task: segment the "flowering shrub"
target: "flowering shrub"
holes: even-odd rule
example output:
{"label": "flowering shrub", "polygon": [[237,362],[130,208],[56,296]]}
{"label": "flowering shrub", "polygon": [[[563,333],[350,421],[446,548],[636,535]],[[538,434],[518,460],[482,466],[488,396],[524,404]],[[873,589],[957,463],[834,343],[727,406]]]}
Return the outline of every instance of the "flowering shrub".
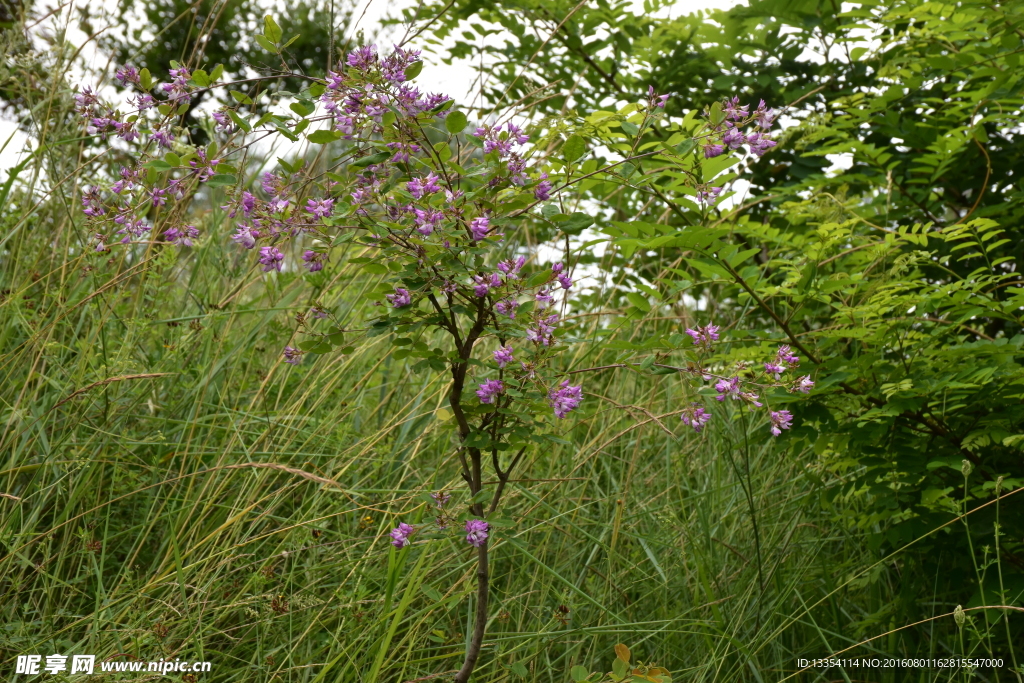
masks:
{"label": "flowering shrub", "polygon": [[[343,68],[311,83],[290,107],[297,117],[271,114],[243,116],[241,106],[254,104],[248,94],[230,91],[240,106],[212,112],[209,124],[219,140],[199,149],[174,122],[187,110],[192,94],[215,85],[221,73],[173,65],[168,83],[156,85],[147,71],[125,66],[115,76],[122,85],[138,89],[128,115],[106,105],[87,87],[75,99],[88,133],[103,138],[112,134],[133,146],[135,164],[119,169],[118,180],[105,189],[92,186],[81,197],[99,251],[155,239],[187,248],[203,237],[197,227],[183,224],[177,205],[202,187],[225,187],[231,231],[208,237],[252,254],[253,267],[270,276],[287,269],[318,273],[336,264],[336,246],[357,245],[367,254],[347,260],[383,277],[376,292],[379,314],[366,322],[365,336],[396,334],[404,343],[394,356],[414,358],[413,370],[445,371],[451,378],[447,398],[469,500],[465,514],[452,512],[447,492],[428,497],[439,513],[431,530],[403,521],[389,534],[397,550],[441,533],[460,533],[477,552],[478,599],[474,628],[458,681],[466,681],[477,663],[488,615],[488,543],[503,520],[497,516],[504,488],[530,444],[544,443],[550,422],[567,419],[585,403],[583,387],[558,369],[570,296],[579,289],[568,241],[553,241],[564,254],[559,262],[544,265],[517,234],[525,219],[539,215],[568,232],[576,216],[561,215],[551,200],[574,185],[573,164],[585,151],[583,139],[575,134],[563,145],[563,159],[542,158],[530,149],[528,133],[511,121],[478,126],[467,134],[468,120],[448,96],[422,93],[410,83],[422,66],[418,52],[398,47],[384,57],[371,45],[350,52]],[[710,324],[686,331],[696,347],[696,361],[685,368],[659,365],[698,385],[714,381],[718,401],[737,400],[753,409],[765,406],[758,392],[777,387],[807,392],[811,378],[782,379],[800,360],[784,347],[757,373],[720,374],[710,359],[720,331]],[[260,126],[296,142],[302,134],[310,144],[335,144],[343,154],[320,174],[283,161],[279,170],[264,172],[257,190],[245,183],[244,152]],[[746,142],[759,155],[775,144],[766,135],[774,115],[762,105],[751,115],[735,101],[724,103],[695,141],[708,159]],[[283,361],[298,366],[307,353],[326,353],[344,337],[328,311],[318,306],[306,328],[309,339],[283,349]],[[667,97],[652,91],[634,110],[643,116],[639,131],[658,120]],[[696,403],[679,411],[683,422],[699,433],[712,418],[707,406]],[[768,412],[773,435],[790,427],[791,415],[784,410]],[[712,203],[722,190],[693,178],[700,202]],[[448,341],[432,349],[404,335],[431,335]],[[499,482],[493,490],[484,490],[485,459]],[[752,122],[758,129],[744,135],[739,128]],[[307,134],[314,122],[327,125]]]}

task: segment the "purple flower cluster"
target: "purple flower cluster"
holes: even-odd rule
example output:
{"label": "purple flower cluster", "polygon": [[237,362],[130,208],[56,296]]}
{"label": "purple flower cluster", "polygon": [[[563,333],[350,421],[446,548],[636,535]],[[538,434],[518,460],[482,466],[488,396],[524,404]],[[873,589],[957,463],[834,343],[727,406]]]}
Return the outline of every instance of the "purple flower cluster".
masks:
{"label": "purple flower cluster", "polygon": [[582,400],[582,386],[570,386],[567,378],[557,388],[549,391],[549,404],[554,410],[555,416],[561,419],[565,418],[567,414],[578,407]]}
{"label": "purple flower cluster", "polygon": [[488,537],[489,525],[487,521],[475,519],[465,521],[466,540],[469,544],[475,547],[480,547],[484,545]]}
{"label": "purple flower cluster", "polygon": [[480,384],[476,393],[482,403],[487,404],[493,404],[497,396],[503,393],[505,389],[504,384],[501,380],[493,379]]}
{"label": "purple flower cluster", "polygon": [[514,362],[513,350],[510,346],[506,345],[494,350],[493,358],[498,363],[499,367],[503,369],[510,363]]}
{"label": "purple flower cluster", "polygon": [[[754,113],[749,113],[749,105],[740,106],[738,96],[722,102],[722,111],[724,118],[721,123],[713,126],[711,135],[702,145],[704,157],[709,159],[721,155],[727,149],[736,150],[744,145],[748,146],[751,153],[758,157],[763,156],[767,151],[776,146],[777,142],[770,137],[769,131],[777,115],[775,111],[768,108],[762,99]],[[752,124],[754,130],[744,133],[742,127]]]}
{"label": "purple flower cluster", "polygon": [[702,428],[711,419],[711,415],[704,407],[699,404],[694,403],[680,415],[681,421],[688,426],[692,427],[695,432],[701,432]]}
{"label": "purple flower cluster", "polygon": [[399,549],[400,549],[410,544],[409,538],[415,531],[414,527],[405,523],[400,523],[397,527],[390,532],[392,545]]}
{"label": "purple flower cluster", "polygon": [[694,344],[707,350],[711,349],[712,342],[718,341],[719,337],[719,327],[712,324],[704,326],[698,326],[695,328],[687,328],[684,332],[693,339]]}

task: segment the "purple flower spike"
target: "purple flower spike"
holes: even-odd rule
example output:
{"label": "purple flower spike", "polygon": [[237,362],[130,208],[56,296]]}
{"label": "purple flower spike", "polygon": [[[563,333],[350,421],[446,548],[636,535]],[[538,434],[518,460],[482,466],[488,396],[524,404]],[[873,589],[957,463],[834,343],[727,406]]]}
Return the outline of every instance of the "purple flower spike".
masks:
{"label": "purple flower spike", "polygon": [[560,384],[558,389],[549,391],[549,403],[554,410],[556,417],[561,419],[566,417],[568,413],[578,407],[582,400],[582,393],[581,386],[569,386],[569,380],[567,379]]}
{"label": "purple flower spike", "polygon": [[497,396],[504,392],[504,385],[501,380],[493,379],[485,382],[479,385],[479,388],[476,393],[482,403],[488,404],[492,404]]}
{"label": "purple flower spike", "polygon": [[303,254],[302,258],[310,272],[317,272],[323,269],[325,254],[311,250],[306,250]]}
{"label": "purple flower spike", "polygon": [[814,384],[809,375],[800,378],[794,386],[794,390],[805,394],[809,393]]}
{"label": "purple flower spike", "polygon": [[682,422],[688,426],[692,427],[695,432],[701,432],[703,427],[712,417],[710,413],[702,406],[695,403],[684,411],[680,416]]}
{"label": "purple flower spike", "polygon": [[396,287],[394,293],[384,297],[392,304],[393,308],[400,308],[411,304],[411,295],[407,289]]}
{"label": "purple flower spike", "polygon": [[409,536],[414,533],[415,529],[414,527],[405,523],[400,523],[397,527],[390,532],[392,545],[399,549],[400,549],[410,544]]}
{"label": "purple flower spike", "polygon": [[282,263],[284,259],[283,253],[275,247],[271,246],[261,247],[259,261],[263,266],[263,272],[268,272],[272,270],[276,270],[280,272]]}
{"label": "purple flower spike", "polygon": [[545,172],[540,175],[541,180],[534,189],[534,195],[537,200],[544,201],[550,200],[550,195],[553,185],[548,179],[548,174]]}
{"label": "purple flower spike", "polygon": [[298,365],[301,360],[301,351],[290,346],[285,346],[283,353],[285,362],[294,365]]}
{"label": "purple flower spike", "polygon": [[480,241],[485,238],[490,228],[489,219],[486,217],[479,217],[472,220],[470,224],[470,229],[474,241]]}
{"label": "purple flower spike", "polygon": [[126,65],[116,71],[115,78],[120,82],[122,86],[126,86],[129,83],[138,84],[140,81],[140,75],[138,69],[130,65]]}
{"label": "purple flower spike", "polygon": [[306,211],[316,217],[322,219],[331,215],[334,200],[329,198],[318,200],[311,199],[307,200]]}
{"label": "purple flower spike", "polygon": [[500,368],[504,369],[507,364],[513,362],[514,360],[512,347],[506,345],[498,348],[493,355],[494,359],[498,364]]}
{"label": "purple flower spike", "polygon": [[710,350],[711,343],[719,339],[719,327],[709,323],[707,326],[698,326],[694,329],[687,328],[684,332],[693,339],[695,345],[703,346]]}
{"label": "purple flower spike", "polygon": [[465,529],[467,533],[466,538],[467,542],[471,545],[478,548],[484,545],[488,537],[489,523],[483,520],[470,519],[465,522]]}
{"label": "purple flower spike", "polygon": [[728,380],[723,379],[716,383],[715,388],[719,393],[715,398],[719,401],[724,401],[727,396],[733,399],[740,398],[740,377],[736,376]]}
{"label": "purple flower spike", "polygon": [[790,429],[793,415],[785,409],[780,411],[773,411],[770,413],[771,425],[772,423],[771,431],[774,436],[779,436],[784,429]]}
{"label": "purple flower spike", "polygon": [[724,146],[717,144],[708,144],[703,147],[703,153],[705,158],[708,159],[716,157],[722,154],[724,150]]}

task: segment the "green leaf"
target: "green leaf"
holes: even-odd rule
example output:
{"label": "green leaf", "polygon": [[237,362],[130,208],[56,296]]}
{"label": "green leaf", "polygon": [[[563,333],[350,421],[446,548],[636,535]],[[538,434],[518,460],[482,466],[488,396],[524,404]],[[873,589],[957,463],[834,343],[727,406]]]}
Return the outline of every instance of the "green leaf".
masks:
{"label": "green leaf", "polygon": [[416,61],[405,68],[404,72],[407,80],[415,79],[422,71],[424,64],[422,61]]}
{"label": "green leaf", "polygon": [[322,83],[317,82],[310,85],[309,89],[309,93],[311,97],[315,98],[321,96],[326,90],[326,85]]}
{"label": "green leaf", "polygon": [[720,102],[714,102],[710,109],[710,121],[716,126],[722,123],[725,119],[725,115],[722,106]]}
{"label": "green leaf", "polygon": [[522,678],[525,678],[529,676],[529,671],[525,665],[519,662],[517,662],[510,665],[509,669],[518,676]]}
{"label": "green leaf", "polygon": [[280,27],[276,22],[271,15],[267,14],[264,19],[264,36],[275,44],[280,42],[282,38],[282,31]]}
{"label": "green leaf", "polygon": [[466,115],[461,111],[456,110],[449,113],[445,120],[445,126],[448,132],[454,134],[460,133],[466,128],[468,121]]}
{"label": "green leaf", "polygon": [[234,185],[237,181],[236,176],[229,174],[216,174],[207,181],[206,185],[210,187],[217,187]]}
{"label": "green leaf", "polygon": [[148,92],[152,87],[152,77],[150,72],[148,68],[141,69],[139,74],[141,87]]}
{"label": "green leaf", "polygon": [[164,116],[169,116],[172,110],[170,105],[166,104],[162,104],[157,107],[160,114]]}
{"label": "green leaf", "polygon": [[349,166],[353,168],[360,168],[381,163],[391,158],[392,154],[388,152],[381,152],[357,159],[350,162]]}
{"label": "green leaf", "polygon": [[247,95],[239,91],[235,90],[230,90],[229,92],[233,99],[240,104],[250,105],[253,104],[253,100]]}
{"label": "green leaf", "polygon": [[296,34],[287,40],[281,47],[282,51],[288,47],[301,37],[301,34]]}
{"label": "green leaf", "polygon": [[680,155],[685,155],[689,153],[694,150],[697,145],[696,140],[691,138],[680,143],[675,147],[675,152]]}
{"label": "green leaf", "polygon": [[634,292],[626,292],[626,298],[635,306],[645,313],[650,312],[651,306],[646,298],[639,294]]}
{"label": "green leaf", "polygon": [[635,136],[639,131],[639,127],[631,122],[627,121],[622,121],[620,125],[624,132],[631,136]]}
{"label": "green leaf", "polygon": [[612,664],[613,673],[621,679],[625,677],[629,672],[629,665],[623,660],[616,658]]}
{"label": "green leaf", "polygon": [[233,109],[227,109],[227,112],[232,121],[246,132],[251,132],[252,128],[248,122],[237,114]]}
{"label": "green leaf", "polygon": [[572,163],[581,157],[586,151],[586,146],[582,137],[574,134],[570,136],[562,146],[562,153],[564,160],[568,163]]}
{"label": "green leaf", "polygon": [[223,75],[224,71],[224,67],[223,64],[217,64],[214,68],[210,75],[210,82],[214,83],[218,82]]}
{"label": "green leaf", "polygon": [[558,224],[559,228],[564,232],[570,235],[578,235],[585,229],[594,224],[594,218],[591,216],[582,212],[573,212],[568,219]]}
{"label": "green leaf", "polygon": [[337,140],[341,137],[341,133],[337,131],[319,130],[308,135],[307,138],[311,143],[318,144],[327,144]]}
{"label": "green leaf", "polygon": [[159,172],[163,172],[171,170],[173,167],[172,165],[163,160],[153,160],[146,163],[145,167],[153,169]]}
{"label": "green leaf", "polygon": [[205,70],[199,69],[192,73],[192,80],[200,87],[206,87],[210,85],[210,78],[208,74]]}
{"label": "green leaf", "polygon": [[176,154],[172,152],[168,152],[164,157],[164,160],[169,164],[174,167],[181,166],[182,164],[181,158]]}
{"label": "green leaf", "polygon": [[301,117],[305,117],[311,114],[315,111],[315,105],[309,101],[300,100],[289,105],[290,110],[296,113]]}
{"label": "green leaf", "polygon": [[279,54],[279,51],[276,45],[272,42],[265,36],[258,33],[255,37],[256,42],[262,47],[269,52],[273,54]]}
{"label": "green leaf", "polygon": [[574,682],[580,683],[586,680],[589,676],[588,670],[582,666],[576,665],[571,668],[570,674]]}

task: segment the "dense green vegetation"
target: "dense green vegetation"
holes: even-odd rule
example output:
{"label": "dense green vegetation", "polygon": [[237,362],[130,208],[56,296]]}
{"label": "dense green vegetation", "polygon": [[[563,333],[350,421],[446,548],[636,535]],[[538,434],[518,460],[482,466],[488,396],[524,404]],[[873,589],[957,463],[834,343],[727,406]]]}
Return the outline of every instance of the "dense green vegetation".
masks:
{"label": "dense green vegetation", "polygon": [[[586,374],[584,406],[544,446],[529,450],[504,512],[515,520],[492,544],[492,603],[484,656],[473,680],[568,681],[572,666],[609,671],[615,642],[671,670],[674,680],[1021,680],[1024,662],[1024,379],[1020,133],[1024,3],[855,3],[841,14],[832,3],[755,1],[732,10],[671,20],[631,14],[621,2],[455,2],[419,8],[422,45],[455,37],[447,57],[482,57],[488,65],[479,118],[514,103],[532,118],[539,153],[557,165],[570,135],[589,143],[579,171],[593,173],[615,152],[671,150],[581,183],[570,207],[597,219],[575,242],[603,246],[578,259],[589,291],[575,300],[565,370],[634,364]],[[95,252],[79,205],[86,186],[115,175],[127,154],[84,133],[72,109],[79,84],[66,81],[78,45],[28,52],[24,18],[11,15],[0,92],[37,144],[0,183],[0,399],[0,666],[13,671],[15,656],[31,652],[211,660],[215,681],[411,681],[459,667],[473,609],[474,559],[465,544],[438,542],[398,551],[386,542],[397,520],[430,518],[421,493],[461,487],[444,401],[448,377],[421,369],[392,336],[360,332],[374,314],[380,277],[347,260],[364,254],[357,245],[341,246],[331,275],[290,270],[269,277],[230,244],[225,188],[204,189],[179,210],[204,231],[191,250],[153,241],[142,251]],[[690,360],[685,328],[710,319],[724,328],[719,367],[763,360],[781,343],[792,345],[817,383],[810,396],[774,395],[795,414],[793,429],[774,440],[763,417],[722,404],[701,434],[684,428],[676,415],[695,397],[657,366]],[[102,49],[159,73],[184,54],[242,77],[271,59],[250,43],[257,3],[225,3],[233,11],[144,45],[144,33],[108,38]],[[702,108],[732,96],[785,110],[777,148],[735,166],[687,146]],[[1002,670],[798,670],[797,659],[845,652],[847,656],[1003,658]],[[313,304],[327,308],[347,331],[344,343],[295,367],[282,363],[281,348],[304,340]],[[304,35],[289,63],[296,73],[323,76],[316,49],[345,33],[295,11],[284,29]],[[723,186],[736,177],[751,184],[732,209],[703,211],[685,171]],[[667,122],[642,130],[623,108],[650,85],[670,95]],[[240,171],[252,186],[277,158],[255,149]],[[170,1],[141,9],[154,24],[185,8]],[[199,143],[215,134],[201,113],[183,120]],[[195,52],[203,32],[217,31],[219,56]],[[530,239],[550,238],[553,225],[537,218]],[[848,154],[849,169],[831,170],[831,154]],[[310,169],[324,168],[315,149],[302,157]],[[231,61],[236,39],[254,56]]]}

